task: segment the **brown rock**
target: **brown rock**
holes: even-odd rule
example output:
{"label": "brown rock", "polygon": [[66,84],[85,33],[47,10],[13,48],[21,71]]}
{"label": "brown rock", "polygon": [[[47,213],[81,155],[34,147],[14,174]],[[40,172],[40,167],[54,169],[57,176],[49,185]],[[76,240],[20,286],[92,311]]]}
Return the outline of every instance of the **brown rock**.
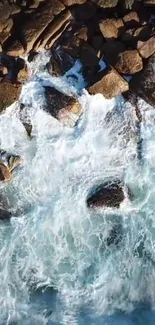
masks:
{"label": "brown rock", "polygon": [[60,36],[62,31],[64,31],[64,29],[62,28],[66,22],[66,26],[65,24],[66,28],[70,22],[72,15],[71,17],[71,12],[68,10],[67,9],[62,15],[57,17],[53,20],[51,24],[50,23],[42,34],[41,36],[41,40],[38,41],[40,42],[35,44],[35,49],[41,48],[45,48],[49,41],[50,41],[50,45],[53,38],[54,42],[58,37],[59,36]]}
{"label": "brown rock", "polygon": [[2,30],[5,31],[7,33],[9,33],[13,26],[13,20],[14,19],[10,18],[6,21],[6,25],[4,29]]}
{"label": "brown rock", "polygon": [[85,2],[87,1],[85,0],[62,0],[62,3],[66,6],[70,6],[76,4],[80,4],[80,5],[84,3]]}
{"label": "brown rock", "polygon": [[109,41],[104,43],[102,47],[102,52],[104,57],[111,66],[115,65],[117,61],[117,58],[120,53],[125,51],[125,47],[123,43],[119,41],[115,40],[109,40]]}
{"label": "brown rock", "polygon": [[45,110],[54,117],[56,118],[62,123],[67,126],[74,126],[76,123],[78,119],[81,114],[81,106],[79,102],[76,97],[70,96],[67,95],[62,93],[56,89],[52,87],[45,87],[45,96],[47,105],[46,106]]}
{"label": "brown rock", "polygon": [[120,93],[126,92],[129,88],[129,86],[127,82],[113,69],[109,69],[108,71],[106,70],[99,72],[94,80],[92,80],[91,86],[88,87],[88,91],[90,94],[94,94],[101,93],[105,98],[110,99],[116,96],[122,94]]}
{"label": "brown rock", "polygon": [[111,19],[107,19],[100,22],[99,26],[101,31],[103,35],[106,39],[110,39],[117,38],[118,36],[119,31],[115,24],[115,20]]}
{"label": "brown rock", "polygon": [[13,3],[12,5],[11,3],[11,16],[20,12],[21,10],[21,9],[17,4]]}
{"label": "brown rock", "polygon": [[40,0],[33,0],[33,2],[34,3],[30,4],[29,8],[38,8],[39,4],[40,4]]}
{"label": "brown rock", "polygon": [[155,36],[152,37],[148,40],[144,42],[140,41],[139,41],[137,45],[137,49],[142,57],[145,58],[147,58],[151,56],[155,51]]}
{"label": "brown rock", "polygon": [[110,180],[112,181],[108,181],[103,184],[101,184],[92,190],[93,193],[90,193],[90,194],[87,199],[87,206],[90,208],[104,207],[108,207],[119,208],[121,203],[122,203],[125,198],[123,187],[123,185],[120,181],[116,180]]}
{"label": "brown rock", "polygon": [[22,45],[18,40],[14,40],[9,46],[6,52],[8,55],[13,56],[22,56],[24,53],[24,49]]}
{"label": "brown rock", "polygon": [[0,33],[0,43],[3,45],[6,40],[7,40],[10,35],[7,33],[9,32],[3,31]]}
{"label": "brown rock", "polygon": [[136,73],[141,70],[142,70],[143,66],[143,62],[142,59],[139,54],[137,50],[131,50],[120,53],[117,59],[117,64],[116,62],[115,68],[119,73],[126,74],[132,74]]}
{"label": "brown rock", "polygon": [[153,54],[148,60],[147,64],[144,67],[144,69],[135,75],[133,77],[130,83],[131,88],[134,93],[145,100],[147,102],[153,106],[155,107],[155,54]]}
{"label": "brown rock", "polygon": [[12,177],[12,175],[8,168],[2,163],[0,163],[0,181],[9,181]]}
{"label": "brown rock", "polygon": [[139,18],[137,14],[137,12],[131,12],[129,13],[123,17],[123,19],[124,23],[127,28],[135,28],[139,26],[140,22]]}
{"label": "brown rock", "polygon": [[5,4],[0,3],[0,21],[1,23],[6,21],[6,19],[7,21],[11,13],[11,8],[9,4],[7,3],[3,3]]}
{"label": "brown rock", "polygon": [[18,76],[18,81],[21,83],[25,82],[28,78],[28,71],[27,67],[25,67],[19,71]]}
{"label": "brown rock", "polygon": [[118,5],[118,0],[91,0],[98,6],[104,8],[111,8],[116,7],[117,3]]}
{"label": "brown rock", "polygon": [[0,112],[1,112],[6,108],[12,104],[14,102],[18,100],[21,90],[21,85],[19,84],[13,84],[7,81],[2,81],[0,84]]}
{"label": "brown rock", "polygon": [[28,52],[33,49],[35,43],[45,29],[48,25],[48,24],[52,22],[54,16],[58,15],[61,11],[65,9],[64,5],[58,0],[48,0],[41,8],[37,10],[32,14],[31,19],[24,24],[22,29],[25,45],[25,47],[27,51]]}

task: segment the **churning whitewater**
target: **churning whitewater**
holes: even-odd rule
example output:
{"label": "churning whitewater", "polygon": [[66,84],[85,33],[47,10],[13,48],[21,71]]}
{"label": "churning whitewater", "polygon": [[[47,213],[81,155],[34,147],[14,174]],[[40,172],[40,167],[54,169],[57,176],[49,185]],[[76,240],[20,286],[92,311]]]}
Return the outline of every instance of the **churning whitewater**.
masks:
{"label": "churning whitewater", "polygon": [[[80,74],[80,63],[76,62],[75,67],[62,78],[52,78],[44,68],[49,56],[43,52],[36,61],[30,64],[30,77],[23,87],[21,97],[22,102],[30,107],[29,113],[33,126],[32,139],[28,138],[24,128],[18,117],[18,104],[11,105],[4,114],[0,115],[0,134],[1,148],[24,157],[24,166],[15,173],[10,183],[1,185],[0,194],[9,200],[6,203],[12,211],[13,216],[10,223],[0,223],[0,325],[10,325],[79,324],[100,324],[104,325],[117,324],[154,324],[153,320],[155,301],[155,227],[154,215],[155,209],[155,112],[145,102],[139,101],[143,121],[139,130],[134,110],[130,103],[125,103],[121,96],[112,100],[105,100],[102,95],[91,96],[83,89],[84,81]],[[43,85],[53,85],[65,92],[78,94],[83,110],[82,116],[74,128],[65,127],[42,109],[44,101]],[[119,177],[132,192],[132,202],[126,198],[119,209],[106,208],[92,211],[87,208],[86,201],[89,190],[95,185],[112,177]],[[116,225],[119,230],[121,239],[119,245],[105,246],[105,240]],[[138,158],[138,144],[141,137],[141,159]]]}

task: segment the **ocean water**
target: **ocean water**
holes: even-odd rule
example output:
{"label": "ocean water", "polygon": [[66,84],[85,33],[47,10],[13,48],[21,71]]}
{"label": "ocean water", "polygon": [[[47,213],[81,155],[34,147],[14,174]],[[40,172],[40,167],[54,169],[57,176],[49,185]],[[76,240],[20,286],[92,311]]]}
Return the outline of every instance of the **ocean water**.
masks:
{"label": "ocean water", "polygon": [[[23,87],[20,100],[26,107],[26,117],[31,120],[33,127],[32,138],[28,138],[19,117],[19,104],[15,103],[0,115],[0,142],[2,148],[22,156],[24,160],[24,166],[14,172],[13,179],[8,183],[0,185],[0,193],[5,199],[13,215],[10,222],[0,224],[0,325],[60,325],[87,325],[153,325],[155,321],[155,176],[155,114],[153,108],[140,99],[139,104],[143,121],[139,127],[132,105],[124,101],[121,96],[107,101],[101,94],[90,96],[84,88],[85,84],[80,72],[81,67],[79,62],[62,78],[52,78],[44,68],[49,59],[48,53],[41,53],[34,63],[29,64],[30,77]],[[43,85],[53,85],[68,94],[72,92],[77,94],[82,106],[82,115],[74,128],[65,127],[43,110],[44,98]],[[125,198],[119,209],[108,208],[91,211],[86,207],[86,199],[91,187],[110,178],[120,178],[132,193],[132,200]],[[106,245],[107,238],[115,227],[119,231],[120,239],[118,245]]]}

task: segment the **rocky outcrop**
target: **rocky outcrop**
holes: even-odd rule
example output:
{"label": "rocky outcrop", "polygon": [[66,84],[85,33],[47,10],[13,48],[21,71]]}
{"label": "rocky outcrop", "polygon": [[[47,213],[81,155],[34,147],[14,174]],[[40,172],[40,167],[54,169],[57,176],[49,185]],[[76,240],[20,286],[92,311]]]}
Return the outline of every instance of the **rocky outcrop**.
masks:
{"label": "rocky outcrop", "polygon": [[121,94],[121,93],[126,92],[129,88],[129,86],[125,79],[120,76],[113,68],[111,68],[108,70],[99,72],[94,80],[92,80],[92,84],[87,88],[89,93],[92,94],[102,93],[105,98],[109,99]]}
{"label": "rocky outcrop", "polygon": [[59,120],[60,122],[66,126],[74,126],[76,123],[78,119],[81,114],[81,106],[77,98],[73,96],[69,96],[52,87],[45,87],[45,93],[46,103],[45,110],[51,115],[55,118]]}
{"label": "rocky outcrop", "polygon": [[87,202],[87,207],[90,208],[97,208],[106,207],[119,208],[125,197],[123,185],[120,180],[111,180],[99,185],[99,186],[91,190],[93,191],[88,195]]}

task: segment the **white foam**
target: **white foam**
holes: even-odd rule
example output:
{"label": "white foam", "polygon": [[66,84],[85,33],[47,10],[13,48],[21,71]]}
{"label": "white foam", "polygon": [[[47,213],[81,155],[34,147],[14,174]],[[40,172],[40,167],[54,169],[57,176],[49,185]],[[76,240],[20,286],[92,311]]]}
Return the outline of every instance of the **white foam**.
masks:
{"label": "white foam", "polygon": [[[154,304],[155,288],[154,246],[154,153],[153,148],[155,141],[153,130],[149,128],[148,108],[144,103],[140,103],[146,121],[143,126],[144,148],[142,165],[137,158],[137,130],[132,106],[124,103],[121,97],[111,100],[105,100],[102,95],[90,96],[85,90],[81,95],[80,100],[83,107],[83,114],[77,126],[73,129],[64,127],[51,116],[41,110],[44,101],[43,84],[56,85],[66,91],[79,91],[82,79],[79,79],[77,88],[68,84],[66,76],[59,79],[52,78],[45,72],[40,71],[43,58],[34,72],[38,75],[32,77],[23,87],[21,101],[30,106],[30,115],[33,125],[33,136],[31,140],[27,138],[24,128],[18,118],[18,110],[15,106],[0,117],[0,134],[1,146],[5,149],[20,154],[25,160],[24,167],[19,171],[15,171],[14,176],[11,182],[2,186],[0,190],[8,196],[13,213],[22,215],[18,218],[12,218],[11,225],[0,225],[0,273],[0,324],[11,323],[26,325],[47,323],[46,311],[53,309],[53,314],[49,316],[52,322],[67,324],[79,324],[78,317],[82,317],[80,312],[82,308],[85,320],[88,308],[93,314],[91,324],[95,324],[99,318],[119,310],[124,312],[133,310],[136,303],[144,301]],[[110,177],[118,177],[126,182],[134,192],[134,199],[132,203],[126,200],[119,210],[107,209],[92,212],[87,209],[85,201],[90,188]],[[118,248],[114,246],[106,248],[104,240],[115,224],[120,224],[124,236]],[[53,293],[48,293],[44,301],[41,293],[34,297],[29,294],[30,287],[52,286],[58,290],[58,296],[53,298]],[[140,258],[135,253],[135,247],[138,247],[139,237],[147,236],[146,246],[151,258]],[[73,70],[79,68],[78,63]]]}

